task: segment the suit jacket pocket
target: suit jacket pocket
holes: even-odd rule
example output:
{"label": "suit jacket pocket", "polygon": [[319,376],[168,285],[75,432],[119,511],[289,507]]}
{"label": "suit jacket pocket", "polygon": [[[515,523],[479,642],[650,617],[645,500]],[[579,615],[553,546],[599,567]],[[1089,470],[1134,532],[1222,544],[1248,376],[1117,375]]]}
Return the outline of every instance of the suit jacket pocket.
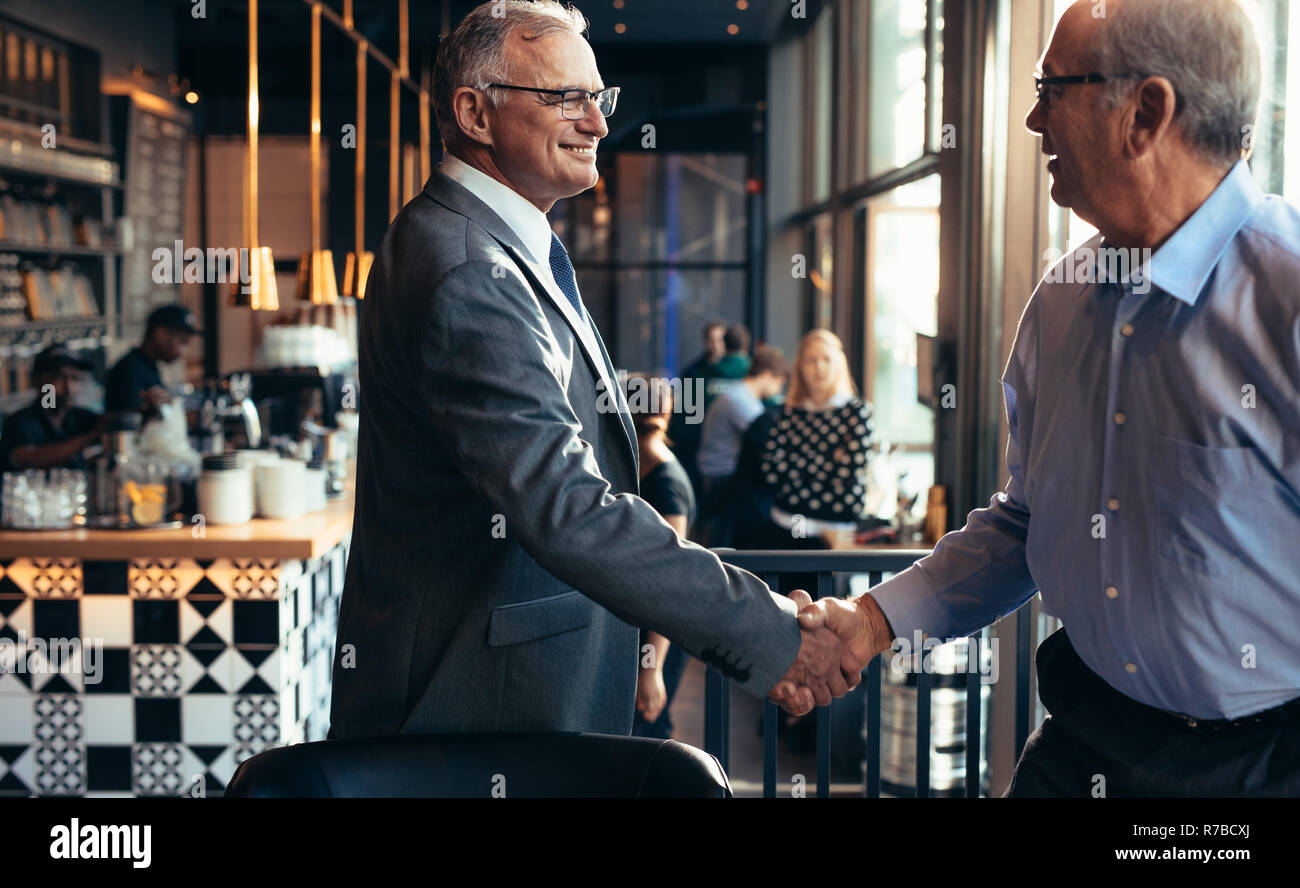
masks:
{"label": "suit jacket pocket", "polygon": [[530,601],[499,605],[492,610],[489,622],[488,645],[492,647],[506,646],[539,639],[582,628],[590,624],[594,603],[574,589],[560,594]]}

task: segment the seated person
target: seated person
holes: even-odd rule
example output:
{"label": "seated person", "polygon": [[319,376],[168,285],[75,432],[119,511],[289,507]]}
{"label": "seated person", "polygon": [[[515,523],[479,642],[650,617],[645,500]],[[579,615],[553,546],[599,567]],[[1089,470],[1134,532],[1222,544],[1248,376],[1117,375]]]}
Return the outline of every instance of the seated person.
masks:
{"label": "seated person", "polygon": [[866,478],[870,431],[870,407],[858,397],[839,338],[827,330],[814,330],[801,339],[786,404],[766,410],[747,431],[737,467],[737,480],[744,484],[733,499],[736,547],[741,548],[824,548],[823,533],[856,529],[866,509]]}
{"label": "seated person", "polygon": [[[629,411],[637,434],[640,475],[640,494],[682,538],[686,538],[695,515],[695,500],[690,481],[683,467],[670,449],[666,431],[673,408],[672,390],[664,379],[643,374],[632,374],[627,382]],[[671,739],[673,727],[668,710],[685,668],[687,655],[660,633],[642,629],[639,654],[641,668],[638,674],[635,718],[632,734],[638,736]]]}
{"label": "seated person", "polygon": [[37,395],[33,403],[7,416],[0,431],[0,468],[4,471],[57,468],[87,469],[87,464],[82,452],[99,441],[103,425],[101,416],[92,411],[73,405],[81,385],[81,374],[90,368],[90,364],[62,345],[56,343],[38,354],[33,363],[32,378]]}
{"label": "seated person", "polygon": [[698,456],[698,466],[703,482],[702,496],[705,506],[701,520],[709,524],[701,539],[709,546],[731,546],[731,538],[728,502],[730,482],[735,472],[744,432],[765,410],[764,403],[780,394],[784,386],[787,370],[785,358],[779,349],[769,346],[758,346],[748,372],[742,380],[733,383],[714,400],[705,417]]}

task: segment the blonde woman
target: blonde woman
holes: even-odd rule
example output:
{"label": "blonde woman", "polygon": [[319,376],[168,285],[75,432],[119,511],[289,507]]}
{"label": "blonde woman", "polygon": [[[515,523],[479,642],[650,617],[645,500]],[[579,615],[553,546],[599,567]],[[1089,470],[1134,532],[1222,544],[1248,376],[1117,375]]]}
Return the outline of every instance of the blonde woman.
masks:
{"label": "blonde woman", "polygon": [[854,530],[865,513],[867,458],[871,441],[870,406],[861,399],[849,373],[842,343],[831,331],[820,329],[805,334],[798,348],[785,405],[769,410],[748,429],[737,472],[744,472],[750,487],[744,537],[737,544],[745,548],[821,548],[823,535],[830,531]]}

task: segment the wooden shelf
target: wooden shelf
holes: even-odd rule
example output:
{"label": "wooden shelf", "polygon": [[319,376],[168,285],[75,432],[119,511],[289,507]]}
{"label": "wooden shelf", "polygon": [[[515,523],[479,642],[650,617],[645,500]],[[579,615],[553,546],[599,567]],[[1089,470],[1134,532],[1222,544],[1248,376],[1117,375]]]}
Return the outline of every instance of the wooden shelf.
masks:
{"label": "wooden shelf", "polygon": [[122,185],[118,177],[108,181],[90,176],[80,176],[69,173],[15,165],[0,159],[0,175],[19,175],[35,178],[52,180],[69,184],[81,185],[98,188],[106,188],[121,189]]}
{"label": "wooden shelf", "polygon": [[122,251],[115,247],[94,247],[83,245],[50,245],[26,244],[0,240],[0,252],[13,252],[44,255],[52,255],[76,257],[107,258],[122,255]]}

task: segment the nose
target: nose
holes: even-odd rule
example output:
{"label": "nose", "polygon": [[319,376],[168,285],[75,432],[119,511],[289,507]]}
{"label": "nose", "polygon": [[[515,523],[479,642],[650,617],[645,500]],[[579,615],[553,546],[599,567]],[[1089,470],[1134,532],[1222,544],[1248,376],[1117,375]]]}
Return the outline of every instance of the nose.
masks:
{"label": "nose", "polygon": [[588,134],[593,135],[598,139],[604,138],[609,132],[604,115],[600,112],[598,104],[594,99],[588,103],[587,112],[577,123],[579,131]]}
{"label": "nose", "polygon": [[1040,102],[1035,101],[1025,119],[1025,125],[1028,130],[1040,136],[1045,134],[1045,126],[1046,114]]}

